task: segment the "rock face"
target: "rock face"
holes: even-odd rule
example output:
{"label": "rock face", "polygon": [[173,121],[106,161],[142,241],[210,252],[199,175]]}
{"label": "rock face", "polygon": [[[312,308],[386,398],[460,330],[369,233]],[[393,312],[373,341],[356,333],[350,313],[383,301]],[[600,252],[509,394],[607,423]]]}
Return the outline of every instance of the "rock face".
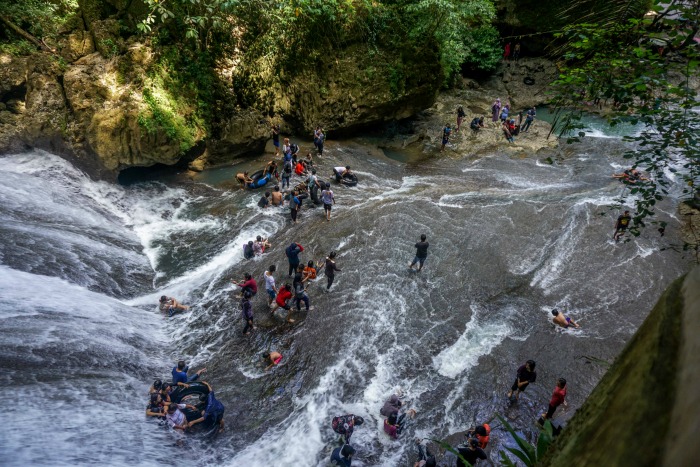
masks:
{"label": "rock face", "polygon": [[508,93],[511,104],[519,109],[526,108],[543,104],[549,101],[549,97],[547,93],[550,84],[556,79],[558,75],[556,67],[552,61],[541,58],[524,58],[517,61],[506,62],[503,66],[502,79],[504,85]]}
{"label": "rock face", "polygon": [[[531,155],[543,149],[558,147],[557,137],[548,137],[551,128],[548,123],[535,119],[527,133],[522,133],[514,138],[514,144],[505,139],[500,122],[494,124],[491,120],[491,104],[499,96],[504,104],[508,101],[508,92],[501,80],[493,78],[482,85],[472,80],[464,80],[462,91],[442,93],[431,108],[419,114],[413,124],[410,132],[394,136],[380,145],[387,148],[405,148],[411,146],[420,146],[422,151],[434,151],[440,148],[442,140],[442,129],[448,122],[454,130],[445,151],[446,156],[461,157],[465,155],[476,156],[498,150],[517,155]],[[460,131],[456,133],[456,110],[461,105],[467,115],[464,119]],[[477,131],[471,130],[469,126],[473,118],[484,116],[485,127]],[[526,110],[526,106],[516,107],[512,105],[514,112],[513,117],[518,121],[517,112]],[[531,98],[528,103],[539,102]]]}
{"label": "rock face", "polygon": [[700,419],[697,415],[697,405],[700,401],[700,393],[697,388],[700,381],[700,268],[696,267],[691,273],[671,284],[622,353],[569,423],[541,465],[545,467],[603,465],[647,465],[684,466],[695,465],[700,454],[700,446],[697,442]]}

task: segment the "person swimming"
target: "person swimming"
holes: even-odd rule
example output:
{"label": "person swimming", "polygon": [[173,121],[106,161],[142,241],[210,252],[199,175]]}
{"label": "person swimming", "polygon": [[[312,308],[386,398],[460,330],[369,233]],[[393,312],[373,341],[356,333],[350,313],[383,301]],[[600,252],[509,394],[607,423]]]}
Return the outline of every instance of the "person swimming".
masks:
{"label": "person swimming", "polygon": [[554,317],[552,321],[555,324],[560,326],[564,328],[568,328],[572,326],[576,328],[581,327],[569,317],[560,312],[556,309],[553,309],[551,313]]}

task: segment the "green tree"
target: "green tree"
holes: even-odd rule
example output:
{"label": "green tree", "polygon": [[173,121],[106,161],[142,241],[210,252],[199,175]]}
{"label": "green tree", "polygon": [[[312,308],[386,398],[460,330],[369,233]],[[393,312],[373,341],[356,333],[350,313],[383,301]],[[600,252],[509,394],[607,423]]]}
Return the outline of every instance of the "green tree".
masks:
{"label": "green tree", "polygon": [[[700,4],[699,0],[666,2],[656,0],[653,9],[654,13],[624,21],[616,21],[602,17],[600,22],[572,25],[557,36],[565,41],[560,79],[555,82],[555,103],[559,111],[555,126],[563,135],[581,127],[579,122],[582,111],[590,110],[591,102],[605,110],[612,125],[625,121],[643,124],[641,134],[626,136],[632,147],[623,156],[631,160],[633,166],[648,171],[651,176],[650,180],[629,184],[629,188],[618,202],[621,207],[632,194],[636,210],[632,232],[635,236],[655,214],[655,204],[669,194],[670,187],[669,172],[683,181],[681,197],[687,201],[697,203],[700,166],[700,115],[697,111],[700,105],[696,91],[691,87],[691,81],[697,79],[700,53],[696,39],[700,17]],[[585,134],[580,132],[569,141],[577,140]]]}

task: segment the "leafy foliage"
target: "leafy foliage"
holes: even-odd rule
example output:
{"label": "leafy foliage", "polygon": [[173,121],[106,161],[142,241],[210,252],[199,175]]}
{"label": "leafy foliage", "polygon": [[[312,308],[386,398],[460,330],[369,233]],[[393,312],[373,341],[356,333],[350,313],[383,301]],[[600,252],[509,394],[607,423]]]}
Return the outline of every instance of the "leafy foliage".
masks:
{"label": "leafy foliage", "polygon": [[[700,168],[700,114],[696,111],[700,105],[697,94],[690,86],[690,80],[697,76],[700,63],[700,50],[694,39],[698,32],[700,1],[672,2],[669,7],[657,0],[653,6],[657,14],[620,22],[604,18],[598,23],[579,24],[568,27],[559,37],[566,40],[565,55],[555,93],[558,116],[556,127],[562,134],[581,127],[579,123],[581,113],[594,105],[607,110],[610,123],[614,125],[624,121],[643,124],[641,134],[625,137],[634,145],[624,156],[632,161],[632,165],[648,172],[651,176],[650,180],[628,184],[629,190],[615,207],[625,204],[629,195],[633,195],[636,211],[631,232],[637,236],[648,219],[654,217],[656,203],[668,195],[671,188],[668,173],[683,180],[682,198],[696,199]],[[584,134],[579,132],[579,136],[569,140],[576,141]]]}
{"label": "leafy foliage", "polygon": [[[518,448],[505,447],[506,449],[514,455],[528,467],[534,467],[542,459],[552,443],[554,439],[553,434],[553,428],[550,421],[546,420],[538,436],[537,442],[536,446],[532,446],[523,438],[519,436],[508,422],[499,415],[498,417],[506,429],[516,442]],[[508,457],[504,451],[500,451],[501,464],[506,467],[516,467],[516,464]]]}
{"label": "leafy foliage", "polygon": [[[0,16],[4,17],[33,36],[42,39],[54,39],[58,34],[60,28],[78,9],[77,0],[13,0],[0,2]],[[2,44],[0,50],[17,55],[24,55],[36,50],[35,46],[12,33],[7,29],[5,33],[9,42]],[[3,29],[0,26],[0,41]]]}

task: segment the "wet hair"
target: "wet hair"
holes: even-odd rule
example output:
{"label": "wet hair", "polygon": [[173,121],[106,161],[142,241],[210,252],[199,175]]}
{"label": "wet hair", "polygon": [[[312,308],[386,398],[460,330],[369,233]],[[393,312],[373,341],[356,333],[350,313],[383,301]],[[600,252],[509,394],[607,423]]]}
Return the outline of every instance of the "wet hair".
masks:
{"label": "wet hair", "polygon": [[248,175],[249,172],[248,171],[244,171],[244,175]]}
{"label": "wet hair", "polygon": [[480,436],[487,436],[487,432],[484,426],[482,425],[480,425],[475,428],[474,432]]}
{"label": "wet hair", "polygon": [[557,382],[560,387],[562,387],[562,388],[566,386],[567,382],[565,378],[559,378]]}
{"label": "wet hair", "polygon": [[397,421],[397,416],[396,412],[392,412],[389,416],[387,422],[391,425],[396,425]]}
{"label": "wet hair", "polygon": [[276,271],[276,265],[271,265],[268,270],[271,273]]}
{"label": "wet hair", "polygon": [[160,301],[161,303],[167,301],[168,297],[165,295],[164,295],[160,297]]}
{"label": "wet hair", "polygon": [[280,189],[279,185],[275,185],[274,188],[275,191],[279,191]]}
{"label": "wet hair", "polygon": [[308,267],[312,267],[314,266],[314,262],[311,260],[309,261],[308,261],[307,265]]}
{"label": "wet hair", "polygon": [[359,426],[363,424],[364,423],[364,419],[360,416],[354,416],[354,424],[355,426]]}
{"label": "wet hair", "polygon": [[258,235],[256,238],[256,241],[262,241],[262,237]]}
{"label": "wet hair", "polygon": [[536,362],[533,360],[529,360],[525,363],[528,365],[529,365],[532,370],[534,370],[536,365]]}
{"label": "wet hair", "polygon": [[185,360],[179,360],[177,364],[177,368],[181,370],[184,369],[186,365]]}
{"label": "wet hair", "polygon": [[628,214],[629,214],[630,211],[627,210],[623,213]]}
{"label": "wet hair", "polygon": [[262,354],[262,358],[265,359],[269,359],[270,357],[270,352],[268,351],[269,352],[265,352]]}
{"label": "wet hair", "polygon": [[163,384],[161,380],[160,379],[156,379],[153,384],[153,388],[156,390],[160,390],[162,388]]}
{"label": "wet hair", "polygon": [[253,241],[248,241],[248,246],[253,246]]}
{"label": "wet hair", "polygon": [[173,403],[173,404],[168,405],[168,409],[167,409],[169,413],[176,412],[174,411],[178,408],[178,404]]}
{"label": "wet hair", "polygon": [[560,312],[556,309],[553,309],[551,312],[553,316],[557,316],[559,313]]}
{"label": "wet hair", "polygon": [[347,444],[346,443],[341,450],[341,455],[345,457],[349,457],[353,455],[356,451],[355,450],[351,445]]}
{"label": "wet hair", "polygon": [[316,169],[312,169],[312,174],[316,175],[315,174],[317,173]]}
{"label": "wet hair", "polygon": [[335,258],[336,254],[336,252],[335,251],[331,251],[329,254],[329,258]]}
{"label": "wet hair", "polygon": [[425,236],[427,235],[423,234],[421,236],[421,241],[425,241],[427,237]]}
{"label": "wet hair", "polygon": [[151,393],[150,401],[153,405],[154,404],[158,402],[158,397],[161,395],[158,393],[153,393],[152,395]]}
{"label": "wet hair", "polygon": [[350,166],[345,166],[346,171],[347,170],[350,170],[351,169]]}
{"label": "wet hair", "polygon": [[285,283],[283,287],[287,289],[287,290],[291,290],[291,285],[289,283]]}
{"label": "wet hair", "polygon": [[329,182],[326,182],[325,185],[326,188],[330,188],[330,186],[331,186]]}
{"label": "wet hair", "polygon": [[244,298],[246,299],[250,299],[252,295],[250,291],[245,291],[243,295]]}
{"label": "wet hair", "polygon": [[268,191],[266,192],[265,193],[265,197],[269,197],[270,196],[270,192]]}

